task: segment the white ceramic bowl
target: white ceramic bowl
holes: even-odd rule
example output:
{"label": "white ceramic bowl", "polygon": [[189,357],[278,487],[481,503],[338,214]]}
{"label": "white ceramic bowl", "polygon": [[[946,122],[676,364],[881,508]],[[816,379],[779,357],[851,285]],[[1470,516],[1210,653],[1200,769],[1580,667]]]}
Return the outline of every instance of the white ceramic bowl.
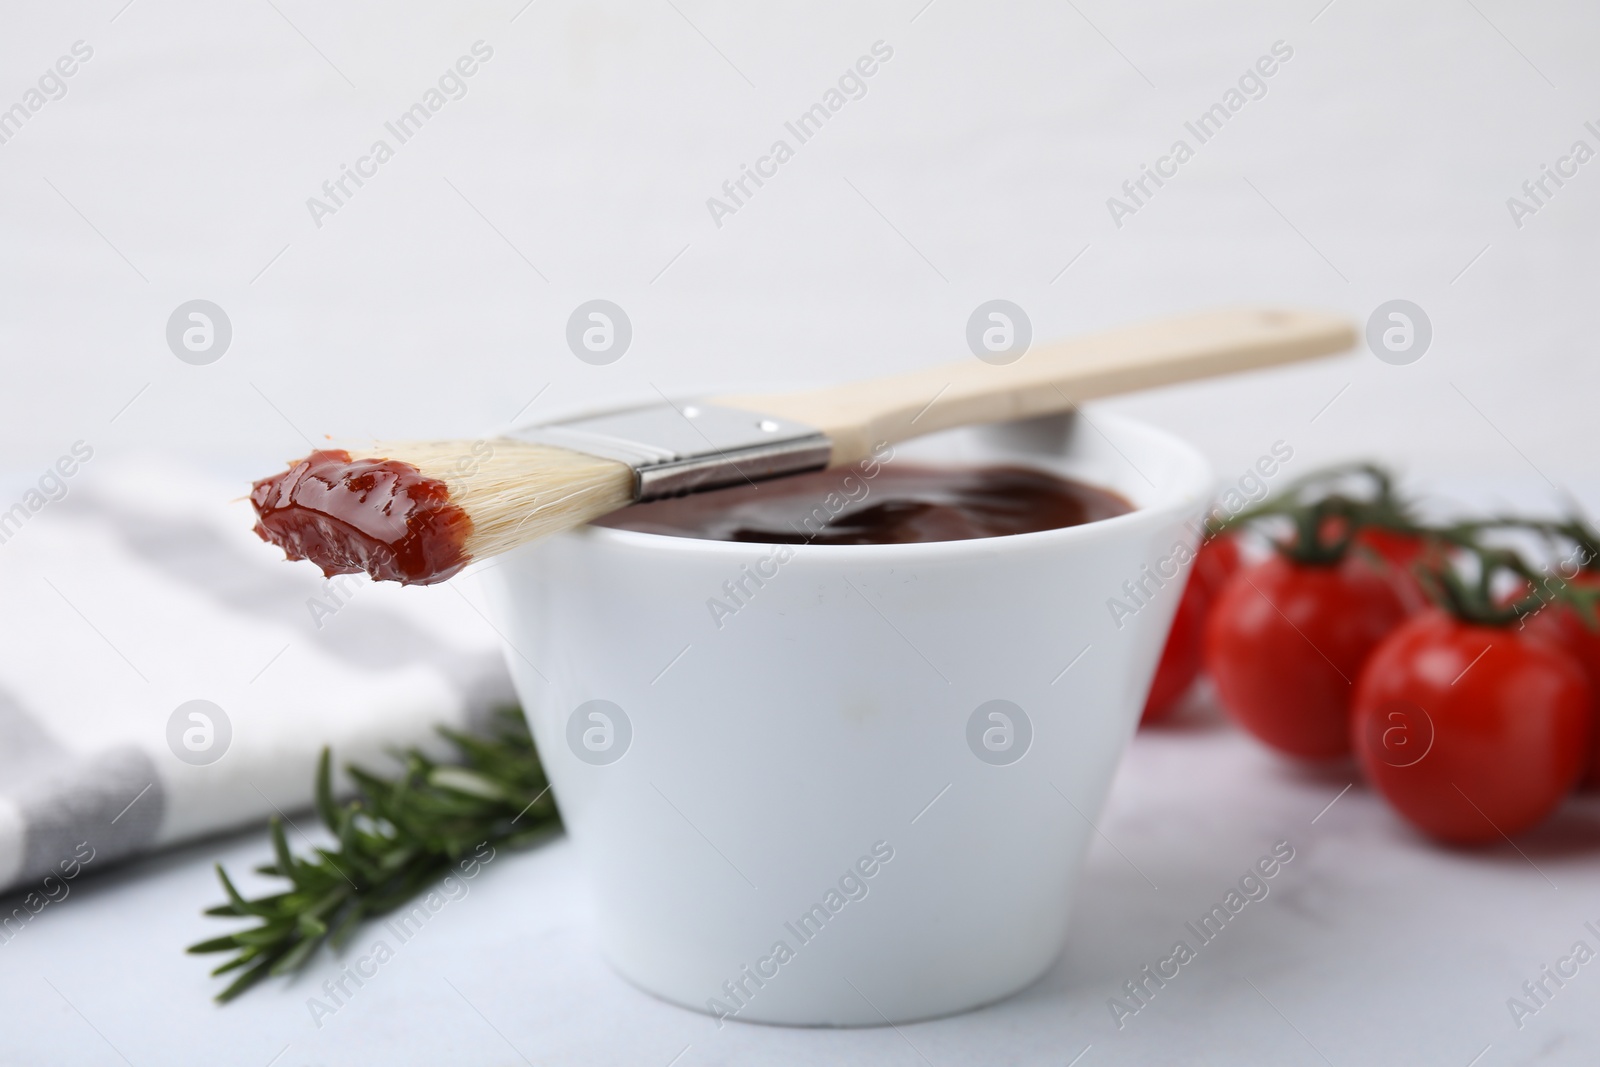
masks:
{"label": "white ceramic bowl", "polygon": [[[794,546],[779,560],[774,546],[702,540],[584,527],[514,552],[490,573],[511,669],[566,823],[596,892],[601,949],[624,977],[668,1001],[740,1020],[809,1025],[872,1025],[954,1013],[1005,997],[1042,975],[1061,950],[1073,888],[1119,757],[1134,728],[1188,568],[1158,586],[1147,576],[1190,549],[1212,485],[1207,464],[1192,447],[1155,428],[1104,413],[944,434],[896,448],[894,460],[1025,461],[1116,490],[1138,507],[1130,514],[1088,525],[1007,537],[914,545]],[[1119,625],[1107,602],[1141,580],[1152,595]],[[744,585],[736,603],[723,583]]]}

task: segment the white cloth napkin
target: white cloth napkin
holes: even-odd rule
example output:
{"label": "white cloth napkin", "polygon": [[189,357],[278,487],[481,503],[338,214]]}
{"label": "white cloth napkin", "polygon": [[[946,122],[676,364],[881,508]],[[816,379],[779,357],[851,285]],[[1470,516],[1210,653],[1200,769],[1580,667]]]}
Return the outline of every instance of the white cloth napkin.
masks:
{"label": "white cloth napkin", "polygon": [[496,706],[514,702],[495,631],[459,582],[422,589],[373,584],[361,575],[325,580],[311,563],[291,563],[254,536],[246,483],[228,483],[150,463],[115,467],[104,461],[75,478],[46,480],[54,499],[13,478],[0,489],[0,888],[33,883],[92,852],[94,870],[141,851],[285,813],[305,828],[318,753],[331,744],[336,762],[386,767],[387,752],[410,744],[441,752],[434,726],[468,727]]}

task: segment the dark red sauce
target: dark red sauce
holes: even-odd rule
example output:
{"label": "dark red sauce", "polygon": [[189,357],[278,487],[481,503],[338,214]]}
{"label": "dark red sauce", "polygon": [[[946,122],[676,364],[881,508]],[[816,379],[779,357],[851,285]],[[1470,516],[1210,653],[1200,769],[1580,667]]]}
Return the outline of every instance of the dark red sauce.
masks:
{"label": "dark red sauce", "polygon": [[318,565],[326,576],[366,571],[375,580],[397,581],[403,584],[429,584],[450,578],[470,561],[463,547],[473,525],[466,511],[450,502],[446,483],[426,476],[413,465],[386,459],[353,460],[346,450],[315,451],[286,471],[254,483],[250,499],[259,518],[254,531],[264,540],[283,548],[289,559],[306,559]]}
{"label": "dark red sauce", "polygon": [[1090,522],[1131,512],[1133,506],[1112,492],[1034,468],[1001,465],[965,468],[923,466],[902,463],[873,465],[874,477],[854,467],[816,472],[630,507],[597,521],[596,525],[669,535],[752,543],[857,545],[949,541],[1034,532]]}

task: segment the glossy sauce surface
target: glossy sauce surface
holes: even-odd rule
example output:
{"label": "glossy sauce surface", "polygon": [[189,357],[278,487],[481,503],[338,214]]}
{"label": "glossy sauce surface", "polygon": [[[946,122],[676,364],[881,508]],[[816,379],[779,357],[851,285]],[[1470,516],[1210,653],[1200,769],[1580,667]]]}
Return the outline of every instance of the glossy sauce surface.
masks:
{"label": "glossy sauce surface", "polygon": [[597,521],[596,525],[676,536],[755,543],[856,545],[938,542],[1034,532],[1082,524],[1131,512],[1133,506],[1113,492],[1038,469],[1020,466],[939,467],[897,462],[874,465],[872,477],[856,467],[822,471],[629,507]]}
{"label": "glossy sauce surface", "polygon": [[429,584],[449,578],[470,562],[463,545],[473,525],[465,510],[450,502],[446,483],[426,476],[412,465],[391,459],[354,459],[344,450],[315,451],[285,472],[254,482],[250,499],[259,520],[254,529],[262,539],[283,548],[289,558],[311,560],[327,575],[366,572],[374,578],[410,584]]}

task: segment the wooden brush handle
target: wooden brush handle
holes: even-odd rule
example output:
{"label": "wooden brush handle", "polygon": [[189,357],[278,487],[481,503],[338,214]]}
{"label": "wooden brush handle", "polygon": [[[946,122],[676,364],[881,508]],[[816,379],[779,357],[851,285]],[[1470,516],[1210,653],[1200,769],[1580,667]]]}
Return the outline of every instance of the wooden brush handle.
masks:
{"label": "wooden brush handle", "polygon": [[1180,316],[1030,349],[1013,364],[994,365],[972,358],[956,364],[802,393],[717,397],[712,402],[805,422],[825,432],[833,443],[833,467],[865,459],[877,441],[895,442],[958,426],[1005,421],[1066,411],[1084,400],[1302,360],[1345,350],[1356,342],[1356,327],[1344,317],[1321,312],[1274,308],[1236,308]]}

